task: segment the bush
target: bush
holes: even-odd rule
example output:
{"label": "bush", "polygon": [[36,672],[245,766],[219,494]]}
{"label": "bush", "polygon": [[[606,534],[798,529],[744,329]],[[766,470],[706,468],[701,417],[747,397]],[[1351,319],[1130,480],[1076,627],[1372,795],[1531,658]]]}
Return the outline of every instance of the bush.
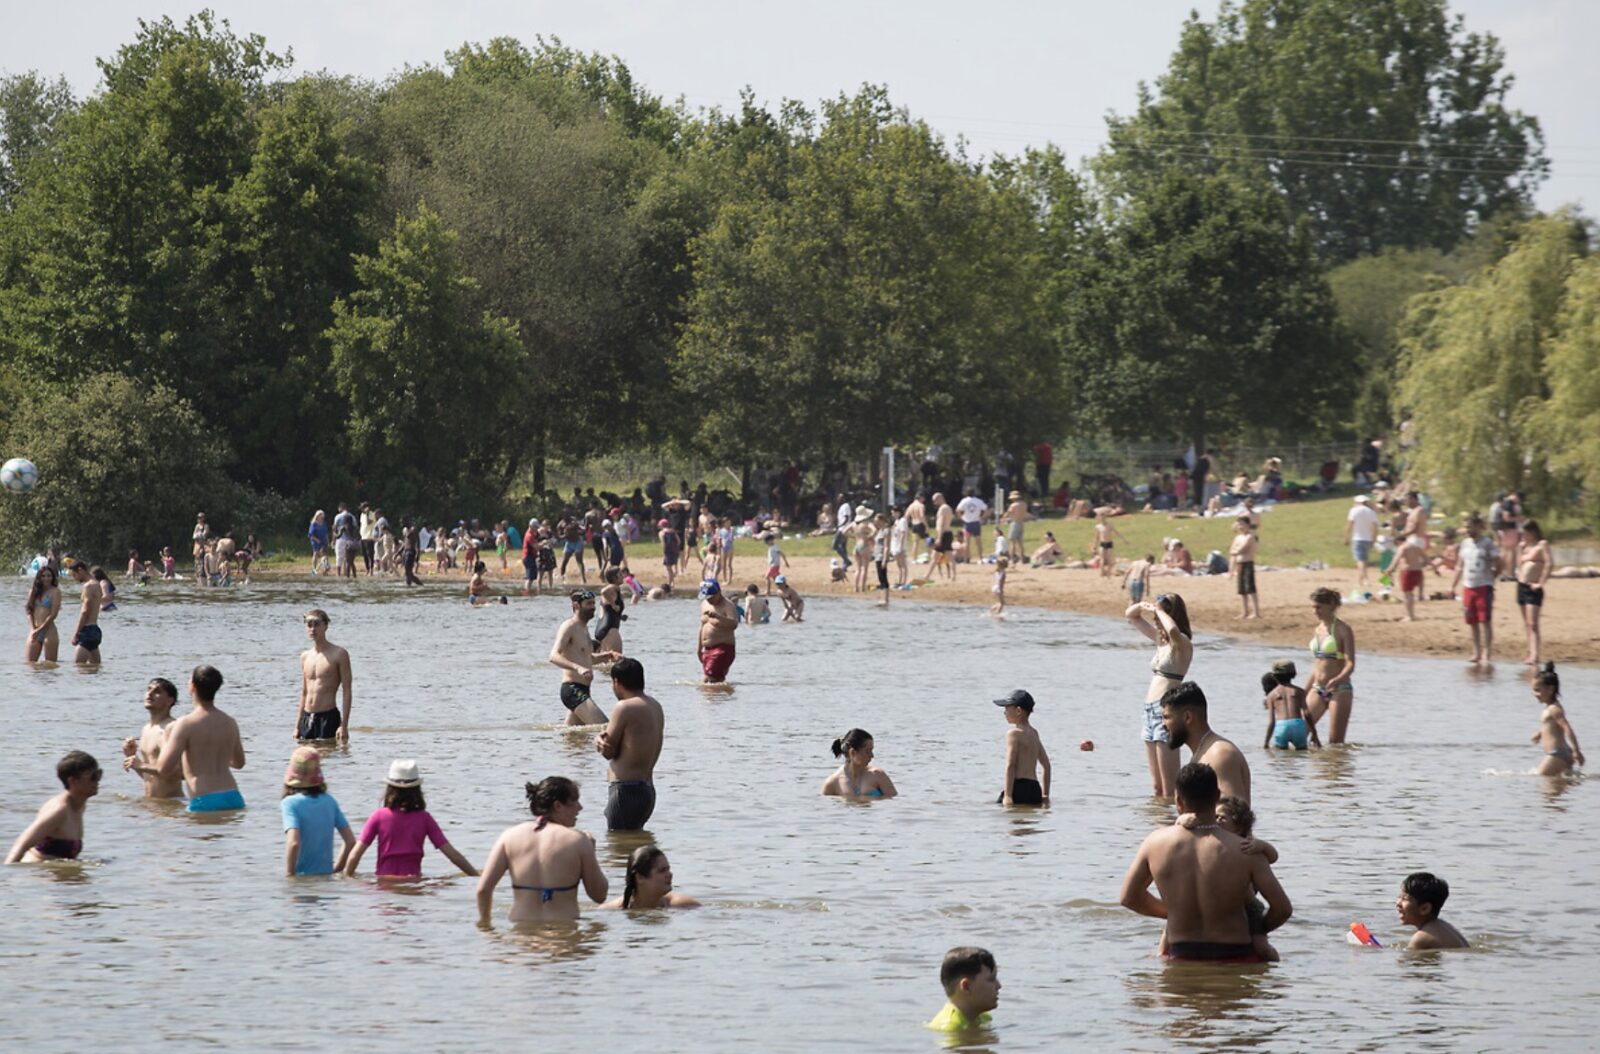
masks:
{"label": "bush", "polygon": [[119,566],[130,547],[152,555],[163,545],[172,545],[176,554],[188,555],[190,527],[197,512],[212,509],[227,495],[226,451],[193,407],[166,387],[145,384],[116,373],[106,373],[29,393],[15,408],[6,426],[4,457],[26,457],[37,465],[41,476],[36,490],[24,495],[0,493],[0,546],[15,555],[55,543],[84,558]]}

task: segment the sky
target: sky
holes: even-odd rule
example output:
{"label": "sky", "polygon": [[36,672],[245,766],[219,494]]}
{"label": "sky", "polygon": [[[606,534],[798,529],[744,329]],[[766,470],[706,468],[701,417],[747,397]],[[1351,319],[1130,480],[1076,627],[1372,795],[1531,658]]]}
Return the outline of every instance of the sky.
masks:
{"label": "sky", "polygon": [[[965,137],[972,158],[1054,142],[1075,162],[1103,143],[1105,114],[1131,112],[1139,80],[1152,81],[1164,70],[1184,18],[1194,7],[1210,18],[1217,0],[1040,0],[1033,2],[950,0],[814,0],[805,4],[734,0],[655,2],[508,0],[275,0],[270,4],[222,0],[83,0],[54,4],[8,2],[0,44],[0,71],[63,74],[81,97],[98,87],[96,62],[135,36],[138,18],[183,17],[208,6],[240,33],[261,33],[274,50],[292,49],[299,71],[328,70],[379,80],[407,65],[437,64],[448,49],[498,36],[554,36],[578,50],[618,55],[649,91],[697,107],[734,106],[745,85],[766,103],[792,97],[812,103],[868,83],[887,85],[892,99],[952,139]],[[1573,202],[1600,214],[1600,60],[1600,3],[1595,0],[1452,0],[1470,30],[1498,35],[1516,80],[1509,104],[1541,119],[1552,173],[1535,200],[1545,210]]]}

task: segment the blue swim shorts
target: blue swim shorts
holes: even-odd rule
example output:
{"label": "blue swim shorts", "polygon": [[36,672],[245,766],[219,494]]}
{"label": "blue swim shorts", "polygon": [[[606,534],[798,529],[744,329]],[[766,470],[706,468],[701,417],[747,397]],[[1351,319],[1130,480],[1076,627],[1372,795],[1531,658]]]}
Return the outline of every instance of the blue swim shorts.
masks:
{"label": "blue swim shorts", "polygon": [[1301,717],[1293,719],[1279,720],[1275,722],[1272,740],[1273,747],[1282,749],[1291,747],[1302,750],[1308,749],[1308,725]]}
{"label": "blue swim shorts", "polygon": [[236,789],[209,793],[191,798],[187,806],[187,812],[209,812],[245,809],[245,803],[240,791]]}
{"label": "blue swim shorts", "polygon": [[1352,556],[1355,562],[1363,564],[1368,562],[1368,557],[1374,542],[1367,540],[1354,540],[1351,545],[1351,550]]}
{"label": "blue swim shorts", "polygon": [[1128,591],[1131,603],[1137,604],[1141,602],[1143,597],[1145,584],[1143,578],[1131,578],[1128,582]]}

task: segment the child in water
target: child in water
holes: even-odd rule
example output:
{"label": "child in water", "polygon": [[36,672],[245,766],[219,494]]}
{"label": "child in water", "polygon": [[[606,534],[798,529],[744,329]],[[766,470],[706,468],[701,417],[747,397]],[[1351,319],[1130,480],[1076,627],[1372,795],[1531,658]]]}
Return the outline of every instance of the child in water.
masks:
{"label": "child in water", "polygon": [[[1004,805],[1040,805],[1048,803],[1051,778],[1050,760],[1037,732],[1029,723],[1035,704],[1030,692],[1018,689],[1004,698],[994,700],[995,705],[1002,707],[1007,722],[1013,726],[1007,733],[1003,789],[999,802]],[[1043,778],[1042,786],[1036,777],[1041,769]]]}
{"label": "child in water", "polygon": [[420,877],[425,840],[430,842],[466,875],[478,875],[477,871],[463,855],[450,844],[427,809],[422,790],[420,773],[416,761],[409,760],[392,760],[388,773],[382,807],[372,813],[364,825],[360,838],[348,857],[343,870],[347,876],[354,876],[365,851],[376,840],[378,844],[377,876]]}
{"label": "child in water", "polygon": [[1001,985],[997,976],[997,966],[991,953],[985,949],[970,946],[953,948],[946,953],[940,971],[940,980],[947,999],[945,1006],[925,1027],[942,1032],[961,1032],[988,1026],[991,1018],[990,1011],[997,1007]]}
{"label": "child in water", "polygon": [[1270,672],[1262,676],[1262,686],[1265,696],[1263,703],[1269,717],[1263,748],[1272,748],[1306,750],[1308,740],[1320,749],[1322,745],[1315,726],[1308,721],[1305,691],[1293,682],[1297,672],[1293,661],[1282,661],[1274,664]]}
{"label": "child in water", "polygon": [[1536,771],[1541,775],[1561,775],[1572,771],[1574,764],[1583,765],[1586,761],[1560,700],[1560,682],[1553,663],[1547,663],[1534,679],[1533,694],[1542,707],[1540,726],[1530,741],[1539,742],[1544,754]]}
{"label": "child in water", "polygon": [[749,625],[764,624],[770,622],[770,608],[768,600],[762,595],[759,586],[752,584],[748,584],[744,607],[744,622]]}
{"label": "child in water", "polygon": [[1008,558],[1000,555],[996,560],[996,568],[992,592],[997,598],[990,610],[991,616],[998,616],[1003,615],[1005,604],[1004,588],[1009,564]]}
{"label": "child in water", "polygon": [[1426,871],[1407,875],[1395,904],[1401,923],[1417,927],[1408,944],[1410,950],[1435,950],[1467,948],[1469,943],[1456,927],[1439,919],[1438,915],[1449,894],[1448,883]]}
{"label": "child in water", "polygon": [[[1254,814],[1249,804],[1236,796],[1226,795],[1219,798],[1216,809],[1217,826],[1243,839],[1242,852],[1265,856],[1269,864],[1278,862],[1279,853],[1273,845],[1263,840],[1253,838]],[[1259,897],[1252,897],[1245,907],[1253,949],[1257,957],[1264,962],[1276,962],[1281,958],[1267,938],[1264,924],[1267,910]],[[1187,813],[1179,816],[1176,822],[1187,827],[1193,827],[1196,822],[1195,814]],[[1165,958],[1169,949],[1166,933],[1164,929],[1157,953]]]}
{"label": "child in water", "polygon": [[799,623],[803,620],[804,600],[793,587],[789,584],[785,575],[781,575],[773,580],[784,605],[784,615],[782,621]]}
{"label": "child in water", "polygon": [[[285,773],[281,809],[285,835],[285,869],[288,876],[330,874],[344,869],[347,857],[355,841],[347,820],[334,799],[328,794],[321,768],[321,756],[315,747],[306,746],[296,749]],[[344,843],[336,862],[332,850],[333,835],[337,832]]]}

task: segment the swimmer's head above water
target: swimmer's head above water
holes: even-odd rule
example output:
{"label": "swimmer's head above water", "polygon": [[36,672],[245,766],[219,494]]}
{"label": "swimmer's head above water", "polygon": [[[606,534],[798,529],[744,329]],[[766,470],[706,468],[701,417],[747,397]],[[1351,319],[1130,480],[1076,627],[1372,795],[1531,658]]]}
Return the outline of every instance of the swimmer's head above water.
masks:
{"label": "swimmer's head above water", "polygon": [[832,742],[831,751],[835,757],[857,760],[863,765],[872,759],[873,736],[861,729],[853,728]]}
{"label": "swimmer's head above water", "polygon": [[565,777],[551,776],[542,780],[537,784],[525,783],[525,795],[531,813],[542,821],[556,823],[571,827],[582,807],[579,798],[579,788],[577,783]]}

